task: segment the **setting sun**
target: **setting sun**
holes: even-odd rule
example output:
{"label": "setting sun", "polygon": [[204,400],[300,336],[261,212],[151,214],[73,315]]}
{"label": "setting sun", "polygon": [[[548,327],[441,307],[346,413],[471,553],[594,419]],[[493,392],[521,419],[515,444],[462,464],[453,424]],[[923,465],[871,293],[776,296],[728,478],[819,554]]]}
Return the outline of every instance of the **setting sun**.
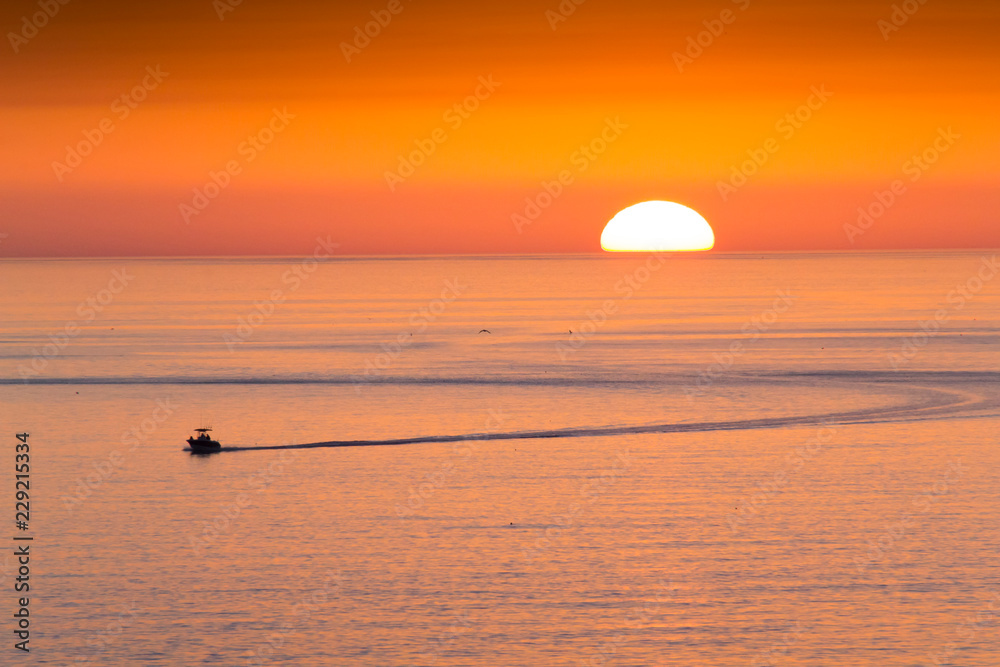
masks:
{"label": "setting sun", "polygon": [[7,665],[231,665],[503,667],[514,665],[953,665],[1000,667],[999,585],[1000,366],[1000,0],[779,0],[433,2],[417,0],[175,0],[171,2],[20,0],[0,4],[0,91],[0,423],[8,547],[0,559]]}
{"label": "setting sun", "polygon": [[715,244],[714,232],[705,218],[692,209],[677,203],[662,201],[648,201],[624,209],[609,222],[602,233],[601,243],[603,250],[611,252],[685,252],[710,250]]}

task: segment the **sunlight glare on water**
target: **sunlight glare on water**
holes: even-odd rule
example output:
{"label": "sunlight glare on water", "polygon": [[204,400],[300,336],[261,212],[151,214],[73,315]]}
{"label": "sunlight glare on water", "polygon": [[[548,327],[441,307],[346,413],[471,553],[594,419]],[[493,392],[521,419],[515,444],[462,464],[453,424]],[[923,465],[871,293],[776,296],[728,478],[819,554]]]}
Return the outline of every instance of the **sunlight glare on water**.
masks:
{"label": "sunlight glare on water", "polygon": [[[3,431],[32,433],[38,556],[33,589],[38,646],[26,664],[179,665],[857,665],[998,665],[1000,454],[997,449],[1000,299],[993,279],[974,281],[989,260],[976,253],[844,254],[330,260],[308,271],[295,259],[3,261],[1,388]],[[425,442],[389,446],[235,451],[195,458],[182,450],[191,430],[206,424],[230,448],[420,438]],[[127,285],[99,309],[85,304],[106,289],[115,271],[126,271]],[[0,575],[9,585],[13,558],[5,556]]]}

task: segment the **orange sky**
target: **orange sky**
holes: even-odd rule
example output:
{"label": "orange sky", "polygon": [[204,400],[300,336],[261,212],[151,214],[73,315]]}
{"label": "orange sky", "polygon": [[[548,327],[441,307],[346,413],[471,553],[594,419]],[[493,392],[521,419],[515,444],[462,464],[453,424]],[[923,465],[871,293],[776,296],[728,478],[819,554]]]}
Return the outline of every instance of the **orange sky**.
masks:
{"label": "orange sky", "polygon": [[[345,254],[598,252],[601,228],[616,211],[644,199],[673,199],[702,211],[716,229],[719,250],[999,247],[1000,105],[1000,3],[980,1],[909,0],[914,13],[892,31],[893,3],[846,1],[825,4],[759,0],[671,3],[587,0],[552,28],[560,0],[477,3],[418,0],[325,3],[246,0],[218,16],[225,0],[125,3],[43,0],[53,14],[36,33],[21,20],[41,11],[37,1],[15,0],[0,8],[0,28],[7,34],[0,50],[0,256],[293,254],[311,251],[316,235],[331,236]],[[391,19],[348,63],[342,47],[374,12]],[[856,226],[859,206],[876,213],[896,180],[896,199],[864,229]],[[435,146],[406,179],[397,176],[401,159],[419,148]],[[97,142],[102,126],[110,131],[76,164],[65,147]],[[211,201],[198,198],[212,173],[227,184]],[[676,54],[702,33],[703,52],[689,51],[680,71]],[[565,184],[550,203],[543,182],[557,182],[562,172]],[[746,182],[732,180],[734,170],[756,155],[760,166],[748,162]],[[448,111],[478,90],[467,111]],[[140,101],[120,98],[145,82]],[[920,165],[912,160],[926,151],[935,163]],[[525,198],[546,205],[533,212]],[[247,139],[263,131],[256,148]],[[781,121],[798,110],[801,120]]]}

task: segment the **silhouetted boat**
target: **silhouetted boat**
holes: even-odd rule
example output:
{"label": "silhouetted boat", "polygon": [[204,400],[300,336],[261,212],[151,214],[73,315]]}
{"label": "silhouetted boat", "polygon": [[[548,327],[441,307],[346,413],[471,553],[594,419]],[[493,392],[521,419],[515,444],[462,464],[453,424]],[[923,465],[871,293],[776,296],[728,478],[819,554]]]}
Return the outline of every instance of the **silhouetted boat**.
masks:
{"label": "silhouetted boat", "polygon": [[211,438],[208,434],[211,430],[210,428],[195,429],[198,434],[187,439],[191,449],[192,453],[211,453],[221,451],[221,444],[217,441]]}

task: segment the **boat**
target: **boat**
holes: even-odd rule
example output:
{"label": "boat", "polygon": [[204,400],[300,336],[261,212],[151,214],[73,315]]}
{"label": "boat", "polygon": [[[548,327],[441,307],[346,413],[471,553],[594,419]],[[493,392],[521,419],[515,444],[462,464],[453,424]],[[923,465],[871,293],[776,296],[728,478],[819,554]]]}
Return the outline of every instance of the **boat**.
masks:
{"label": "boat", "polygon": [[188,438],[187,441],[190,446],[192,453],[197,454],[220,452],[221,448],[221,444],[217,441],[211,438],[208,434],[213,429],[209,428],[199,428],[194,431],[199,435]]}

